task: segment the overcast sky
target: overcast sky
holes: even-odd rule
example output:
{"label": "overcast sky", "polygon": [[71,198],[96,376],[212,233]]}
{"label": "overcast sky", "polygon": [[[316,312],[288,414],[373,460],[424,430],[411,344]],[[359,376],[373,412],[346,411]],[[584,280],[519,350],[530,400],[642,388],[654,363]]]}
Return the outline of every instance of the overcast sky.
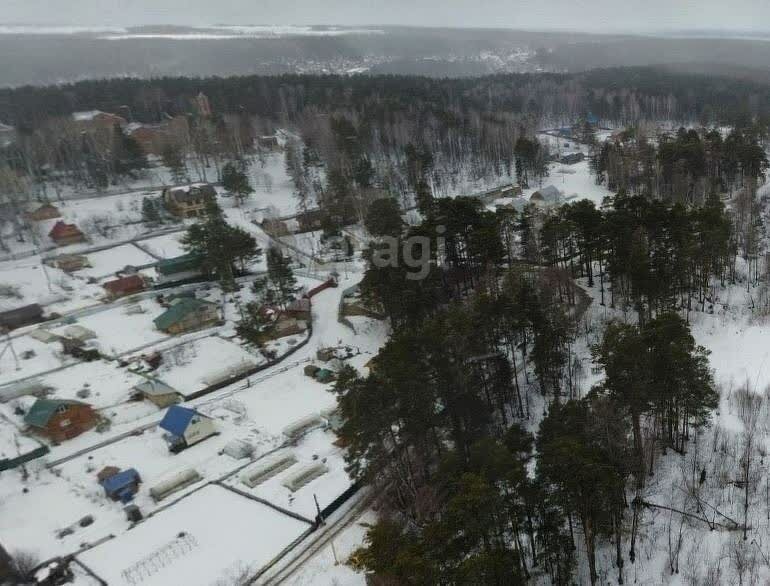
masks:
{"label": "overcast sky", "polygon": [[587,30],[594,31],[638,31],[643,32],[684,29],[737,29],[755,31],[770,29],[770,1],[766,0],[0,0],[0,23],[53,24],[92,26],[128,26],[142,24],[343,24],[404,24],[413,25]]}

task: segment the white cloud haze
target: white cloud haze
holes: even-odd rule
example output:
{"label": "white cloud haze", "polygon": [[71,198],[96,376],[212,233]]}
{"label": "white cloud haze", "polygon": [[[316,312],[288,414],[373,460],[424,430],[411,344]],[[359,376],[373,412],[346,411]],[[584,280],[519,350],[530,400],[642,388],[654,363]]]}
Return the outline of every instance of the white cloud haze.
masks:
{"label": "white cloud haze", "polygon": [[215,24],[394,24],[424,26],[478,27],[581,30],[601,32],[632,31],[647,32],[683,29],[728,29],[760,31],[770,27],[770,3],[765,0],[623,0],[215,0],[50,0],[0,0],[0,23],[22,23],[42,25],[129,26],[148,24],[210,25]]}

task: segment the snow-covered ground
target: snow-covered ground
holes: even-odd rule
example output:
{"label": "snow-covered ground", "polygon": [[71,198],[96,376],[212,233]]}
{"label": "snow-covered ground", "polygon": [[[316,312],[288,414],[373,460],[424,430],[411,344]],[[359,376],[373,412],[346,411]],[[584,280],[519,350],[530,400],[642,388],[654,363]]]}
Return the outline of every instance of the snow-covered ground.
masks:
{"label": "snow-covered ground", "polygon": [[244,372],[266,362],[263,356],[250,353],[239,346],[216,336],[212,336],[180,345],[164,353],[163,365],[154,373],[158,378],[185,396],[192,395],[222,380],[228,376]]}
{"label": "snow-covered ground", "polygon": [[219,580],[236,580],[243,575],[249,576],[272,559],[287,544],[299,536],[308,528],[306,524],[219,486],[210,485],[200,490],[131,530],[79,556],[82,561],[111,585],[133,586],[137,584],[164,586],[171,584],[212,584]]}

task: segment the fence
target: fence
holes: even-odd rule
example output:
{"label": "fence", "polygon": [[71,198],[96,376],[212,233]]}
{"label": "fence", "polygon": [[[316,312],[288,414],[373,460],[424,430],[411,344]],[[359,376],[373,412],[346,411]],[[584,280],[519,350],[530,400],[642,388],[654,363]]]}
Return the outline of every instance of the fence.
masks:
{"label": "fence", "polygon": [[18,456],[19,457],[0,460],[0,472],[13,469],[35,459],[39,458],[49,453],[49,448],[46,446],[40,446],[34,450]]}
{"label": "fence", "polygon": [[359,481],[355,481],[350,487],[322,510],[318,518],[316,518],[316,525],[319,525],[323,520],[327,518],[335,512],[363,487]]}

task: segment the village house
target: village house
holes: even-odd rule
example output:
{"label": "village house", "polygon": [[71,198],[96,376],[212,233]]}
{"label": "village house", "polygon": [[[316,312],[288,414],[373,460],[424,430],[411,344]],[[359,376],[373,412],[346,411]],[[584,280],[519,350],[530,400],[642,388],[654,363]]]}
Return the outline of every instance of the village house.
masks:
{"label": "village house", "polygon": [[145,290],[145,283],[140,275],[131,275],[106,282],[103,286],[107,293],[108,299],[116,299],[121,297],[131,295]]}
{"label": "village house", "polygon": [[219,309],[216,304],[196,299],[189,299],[183,298],[177,300],[162,314],[153,321],[157,329],[169,334],[175,335],[215,326],[220,320]]}
{"label": "village house", "polygon": [[309,319],[311,314],[311,303],[310,299],[306,297],[302,297],[293,301],[289,304],[284,312],[286,316],[298,319]]}
{"label": "village house", "polygon": [[211,184],[200,183],[186,186],[169,187],[163,190],[162,199],[165,206],[169,213],[180,218],[195,218],[205,215],[207,203],[216,199],[216,191]]}
{"label": "village house", "polygon": [[97,110],[76,112],[72,116],[73,120],[80,130],[86,131],[113,130],[116,124],[122,128],[127,125],[126,119],[118,115]]}
{"label": "village house", "polygon": [[312,210],[308,210],[301,213],[296,216],[296,220],[298,224],[300,234],[301,233],[319,230],[322,226],[323,218],[323,212],[319,209],[314,209]]}
{"label": "village house", "polygon": [[63,255],[60,255],[54,258],[45,260],[48,264],[65,272],[71,273],[91,266],[88,257],[84,255],[67,254]]}
{"label": "village house", "polygon": [[264,231],[274,237],[282,237],[290,234],[290,231],[286,222],[276,219],[265,219],[261,225]]}
{"label": "village house", "polygon": [[167,411],[159,425],[166,433],[166,439],[169,446],[169,450],[175,453],[196,444],[217,433],[212,419],[192,409],[176,405],[172,405]]}
{"label": "village house", "polygon": [[295,318],[286,316],[282,316],[273,326],[272,332],[276,339],[288,336],[302,333],[307,331],[307,322],[303,320],[299,320]]}
{"label": "village house", "polygon": [[2,312],[0,312],[0,328],[11,330],[28,325],[34,324],[43,321],[43,308],[38,304],[32,304]]}
{"label": "village house", "polygon": [[144,399],[149,401],[161,408],[165,408],[180,402],[181,396],[178,391],[158,379],[151,378],[134,386],[134,390]]}
{"label": "village house", "polygon": [[27,218],[31,221],[41,221],[53,219],[61,217],[59,209],[54,205],[50,203],[46,203],[27,214]]}
{"label": "village house", "polygon": [[64,441],[75,437],[96,426],[98,418],[96,413],[90,405],[78,401],[51,399],[38,399],[32,406],[24,418],[25,423],[35,432],[56,442]]}
{"label": "village house", "polygon": [[84,234],[76,225],[66,223],[63,221],[57,221],[49,233],[49,236],[57,246],[64,246],[76,243],[84,242],[86,239]]}
{"label": "village house", "polygon": [[103,479],[100,483],[105,491],[105,495],[112,500],[119,501],[124,504],[131,502],[138,491],[141,483],[141,477],[133,467],[126,470],[117,472]]}
{"label": "village house", "polygon": [[550,207],[558,205],[563,202],[562,193],[556,188],[552,184],[533,193],[530,198],[530,202],[541,207]]}
{"label": "village house", "polygon": [[180,282],[198,278],[202,275],[202,260],[200,256],[193,253],[159,261],[156,265],[156,271],[158,275],[158,283],[163,284]]}
{"label": "village house", "polygon": [[562,155],[559,159],[559,163],[566,165],[571,165],[579,163],[585,160],[585,155],[581,152],[577,152],[575,153],[570,153]]}
{"label": "village house", "polygon": [[130,123],[126,128],[127,134],[137,141],[147,155],[162,156],[165,149],[171,146],[184,147],[189,141],[189,124],[185,116],[172,117],[165,115],[164,120],[157,124]]}

